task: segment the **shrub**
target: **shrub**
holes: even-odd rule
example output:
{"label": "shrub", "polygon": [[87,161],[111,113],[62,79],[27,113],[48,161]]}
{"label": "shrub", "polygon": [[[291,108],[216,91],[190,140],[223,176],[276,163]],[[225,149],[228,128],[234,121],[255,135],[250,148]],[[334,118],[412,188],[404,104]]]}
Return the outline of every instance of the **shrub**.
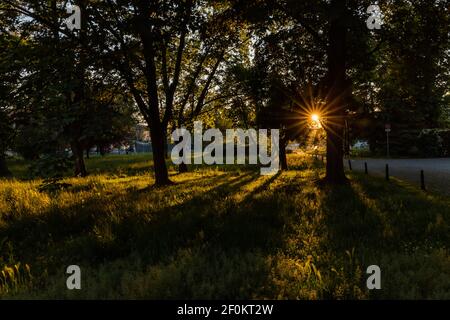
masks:
{"label": "shrub", "polygon": [[61,178],[71,169],[73,165],[73,161],[64,153],[53,153],[51,154],[46,154],[40,157],[38,160],[34,161],[30,167],[31,176],[36,177],[40,177],[44,178],[44,180],[39,188],[39,191],[45,191],[52,192],[60,190],[68,187],[71,185],[63,183],[60,183]]}
{"label": "shrub", "polygon": [[434,129],[430,130],[424,130],[419,134],[417,143],[420,151],[421,155],[427,157],[439,157],[443,156],[443,142],[440,136],[438,131]]}
{"label": "shrub", "polygon": [[443,156],[446,157],[450,157],[450,130],[443,130],[439,132],[439,134],[442,140]]}

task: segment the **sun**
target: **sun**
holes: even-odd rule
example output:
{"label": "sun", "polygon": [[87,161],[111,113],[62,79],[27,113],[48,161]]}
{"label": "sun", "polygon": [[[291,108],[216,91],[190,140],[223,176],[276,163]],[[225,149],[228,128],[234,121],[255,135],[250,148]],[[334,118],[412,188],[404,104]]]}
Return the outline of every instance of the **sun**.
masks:
{"label": "sun", "polygon": [[311,116],[311,120],[315,122],[319,122],[320,118],[319,114],[315,113],[314,112]]}

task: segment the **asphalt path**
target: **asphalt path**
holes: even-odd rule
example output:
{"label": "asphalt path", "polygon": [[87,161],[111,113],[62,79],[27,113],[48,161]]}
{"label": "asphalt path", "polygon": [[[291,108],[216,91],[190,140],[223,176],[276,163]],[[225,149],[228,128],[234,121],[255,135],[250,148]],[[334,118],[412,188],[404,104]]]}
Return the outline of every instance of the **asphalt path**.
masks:
{"label": "asphalt path", "polygon": [[[352,167],[353,171],[360,171],[364,172],[364,163],[367,162],[368,166],[369,175],[385,175],[385,168],[386,164],[389,164],[390,175],[392,176],[409,182],[420,187],[420,171],[424,169],[425,183],[427,190],[434,191],[448,195],[450,195],[450,158],[415,159],[351,159]],[[348,169],[348,160],[345,160],[345,165]]]}

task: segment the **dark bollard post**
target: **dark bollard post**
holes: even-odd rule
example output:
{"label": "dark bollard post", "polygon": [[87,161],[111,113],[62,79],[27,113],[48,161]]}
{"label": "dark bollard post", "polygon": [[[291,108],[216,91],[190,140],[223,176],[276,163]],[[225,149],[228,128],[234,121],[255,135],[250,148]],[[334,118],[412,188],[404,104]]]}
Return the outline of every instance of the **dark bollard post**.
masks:
{"label": "dark bollard post", "polygon": [[426,190],[425,181],[424,174],[424,170],[421,170],[421,188],[422,190]]}
{"label": "dark bollard post", "polygon": [[368,174],[368,166],[366,161],[365,164],[365,174]]}
{"label": "dark bollard post", "polygon": [[348,161],[349,170],[352,171],[352,166],[350,158]]}
{"label": "dark bollard post", "polygon": [[390,165],[386,164],[386,180],[389,181],[390,180],[389,177],[389,166]]}

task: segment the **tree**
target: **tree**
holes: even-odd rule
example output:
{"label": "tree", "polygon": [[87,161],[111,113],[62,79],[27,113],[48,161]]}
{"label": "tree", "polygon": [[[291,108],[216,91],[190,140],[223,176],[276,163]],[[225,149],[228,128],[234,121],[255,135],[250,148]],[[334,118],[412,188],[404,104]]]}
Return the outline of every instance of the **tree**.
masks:
{"label": "tree", "polygon": [[[149,126],[152,142],[156,185],[164,185],[170,183],[165,160],[165,148],[168,126],[177,113],[176,124],[182,124],[186,121],[185,107],[197,92],[197,100],[192,106],[192,111],[188,117],[196,117],[204,106],[210,85],[228,46],[232,40],[229,32],[219,32],[225,26],[228,31],[226,6],[213,2],[187,0],[178,2],[142,1],[124,1],[120,6],[110,1],[103,4],[97,3],[87,10],[90,17],[95,23],[90,26],[92,33],[101,38],[91,38],[92,43],[100,47],[102,57],[111,67],[111,72],[117,72],[128,86],[128,90],[132,94],[143,117]],[[189,72],[196,65],[193,75]],[[196,87],[202,82],[202,86]]]}
{"label": "tree", "polygon": [[[187,103],[197,91],[199,82],[205,81],[194,106],[192,116],[197,115],[203,106],[210,84],[230,42],[228,34],[211,32],[211,28],[218,32],[219,26],[224,26],[223,21],[226,16],[226,6],[200,1],[185,0],[177,2],[143,1],[124,1],[120,7],[109,0],[106,4],[97,4],[92,6],[90,15],[98,27],[92,25],[93,31],[104,39],[111,39],[102,45],[101,49],[106,53],[104,57],[110,62],[113,70],[118,72],[127,85],[130,92],[133,96],[142,115],[149,126],[152,142],[156,185],[170,184],[165,159],[165,148],[168,126],[177,111],[177,122],[182,125],[185,120],[184,109]],[[193,76],[189,71],[197,60],[197,68]],[[90,39],[97,44],[102,41]],[[210,67],[204,66],[205,61]],[[206,73],[207,79],[202,78]],[[189,63],[185,63],[188,56]]]}
{"label": "tree", "polygon": [[385,150],[383,125],[387,122],[392,123],[391,144],[391,152],[400,155],[414,155],[418,150],[417,139],[423,129],[439,127],[442,113],[446,108],[445,94],[449,84],[448,64],[449,56],[449,22],[448,5],[442,1],[388,1],[382,8],[385,15],[385,25],[383,25],[383,37],[381,45],[376,55],[376,74],[370,79],[374,86],[372,95],[374,102],[371,106],[372,115],[378,128],[371,138],[371,147],[376,150]]}
{"label": "tree", "polygon": [[7,177],[11,176],[11,172],[8,168],[5,157],[5,153],[8,146],[8,142],[10,139],[11,132],[11,128],[9,124],[9,120],[6,114],[3,110],[0,109],[0,177]]}
{"label": "tree", "polygon": [[343,142],[345,110],[345,106],[348,101],[350,86],[346,76],[347,68],[347,45],[346,47],[347,29],[346,18],[348,17],[346,1],[340,0],[331,0],[329,11],[329,16],[327,56],[327,72],[324,78],[325,97],[326,109],[326,120],[325,129],[327,134],[326,169],[326,174],[325,181],[334,184],[342,184],[346,179],[343,166]]}
{"label": "tree", "polygon": [[18,59],[14,59],[23,49],[24,44],[19,37],[8,33],[8,27],[7,23],[15,18],[10,15],[0,22],[0,46],[2,50],[0,57],[0,177],[9,177],[12,175],[7,166],[5,152],[11,148],[11,143],[14,137],[14,121],[17,114],[11,106],[13,101],[17,98],[14,92],[20,72],[20,68],[16,68],[16,65],[22,63]]}
{"label": "tree", "polygon": [[[64,41],[71,41],[75,50],[74,70],[72,78],[75,82],[71,103],[80,107],[84,106],[86,68],[89,64],[87,60],[87,54],[101,62],[101,71],[111,73],[118,77],[133,97],[144,119],[148,123],[152,139],[155,179],[157,186],[170,183],[164,156],[168,123],[174,119],[174,104],[178,105],[178,115],[183,114],[184,105],[183,98],[192,99],[192,95],[198,93],[198,98],[192,116],[198,114],[205,102],[213,76],[223,58],[226,49],[232,41],[228,20],[227,6],[218,2],[188,0],[175,2],[169,1],[121,1],[89,2],[82,0],[73,2],[80,7],[82,15],[82,28],[80,32],[74,33],[62,27],[62,19],[56,15],[49,15],[47,11],[51,9],[62,12],[60,2],[52,1],[49,7],[34,2],[5,0],[4,9],[26,15],[34,22],[51,33],[62,37]],[[191,62],[199,61],[200,71],[193,81],[188,69],[192,66],[184,63],[189,55]],[[77,139],[73,139],[72,148],[76,156],[81,154]],[[79,126],[75,122],[72,127],[73,136],[79,136]],[[196,90],[199,82],[204,82],[201,91]],[[188,90],[180,90],[181,84],[186,84]],[[203,77],[205,73],[209,75],[205,82]],[[82,172],[81,157],[77,157],[80,161],[79,165]]]}
{"label": "tree", "polygon": [[[295,1],[259,1],[257,5],[264,5],[266,9],[261,9],[262,15],[255,15],[262,20],[258,23],[279,15],[272,13],[275,11],[284,16],[287,26],[295,30],[297,25],[297,35],[299,30],[307,33],[309,37],[304,36],[297,45],[307,47],[307,40],[314,41],[314,45],[326,54],[326,70],[324,74],[319,72],[316,76],[309,77],[305,67],[296,78],[309,81],[309,85],[318,87],[317,92],[322,92],[325,107],[322,111],[326,117],[325,127],[327,134],[327,168],[325,181],[334,184],[342,183],[346,181],[343,165],[343,132],[345,116],[350,93],[350,83],[347,78],[347,31],[348,25],[347,20],[350,16],[347,1],[316,2],[306,1],[301,2]],[[295,69],[291,66],[281,68],[284,72],[278,72],[286,77]],[[285,84],[285,90],[294,94],[299,89]],[[302,62],[306,60],[300,56],[303,52],[300,48],[297,52],[297,61]],[[244,6],[250,13],[249,5],[237,0],[237,6]],[[269,24],[265,31],[273,33]],[[319,82],[317,77],[322,75],[322,79]],[[323,37],[324,30],[328,30]],[[277,60],[269,58],[269,61]],[[250,8],[254,9],[251,4]]]}
{"label": "tree", "polygon": [[[15,140],[15,149],[29,159],[36,159],[43,155],[62,153],[70,145],[74,158],[74,174],[84,176],[87,172],[84,162],[84,150],[97,143],[117,142],[127,136],[133,121],[134,109],[124,86],[114,74],[107,74],[96,57],[89,57],[84,47],[87,43],[86,34],[82,31],[77,38],[66,30],[60,31],[60,21],[64,13],[56,1],[49,1],[48,6],[33,2],[7,3],[6,8],[2,7],[2,16],[11,21],[3,26],[2,34],[5,38],[18,39],[10,45],[6,47],[1,61],[5,67],[3,75],[9,79],[9,86],[6,91],[8,99],[4,100],[14,117],[14,124],[17,132]],[[23,19],[23,15],[27,15],[33,19]]]}

